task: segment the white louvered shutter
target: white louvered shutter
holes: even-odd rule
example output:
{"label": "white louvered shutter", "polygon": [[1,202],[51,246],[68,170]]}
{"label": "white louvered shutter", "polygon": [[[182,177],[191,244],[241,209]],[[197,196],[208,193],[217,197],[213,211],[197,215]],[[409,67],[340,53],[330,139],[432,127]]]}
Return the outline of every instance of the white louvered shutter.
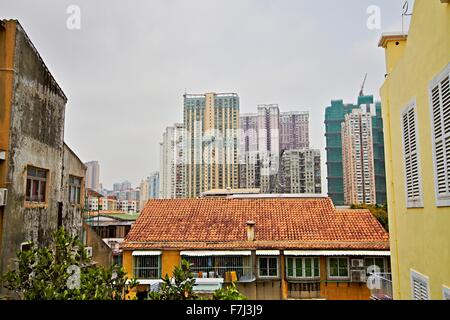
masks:
{"label": "white louvered shutter", "polygon": [[432,121],[433,132],[434,154],[434,163],[436,192],[438,205],[443,205],[450,200],[450,88],[449,73],[447,73],[435,86],[431,88],[431,99]]}
{"label": "white louvered shutter", "polygon": [[443,287],[443,300],[450,300],[450,288],[446,287]]}
{"label": "white louvered shutter", "polygon": [[415,300],[429,300],[429,296],[428,281],[415,273],[412,273],[411,277],[412,285],[412,299]]}
{"label": "white louvered shutter", "polygon": [[416,123],[416,110],[415,105],[412,105],[406,109],[402,116],[403,142],[404,150],[405,172],[406,193],[407,199],[407,206],[410,207],[420,206],[422,201],[421,192],[419,170],[418,140],[418,138]]}

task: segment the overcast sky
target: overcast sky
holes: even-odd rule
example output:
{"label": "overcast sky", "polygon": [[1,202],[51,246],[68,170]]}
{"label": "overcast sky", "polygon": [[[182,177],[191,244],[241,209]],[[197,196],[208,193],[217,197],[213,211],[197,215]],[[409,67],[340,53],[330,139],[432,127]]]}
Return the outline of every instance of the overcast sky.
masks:
{"label": "overcast sky", "polygon": [[[381,32],[401,30],[402,0],[144,0],[119,1],[107,0],[64,1],[2,0],[0,4],[0,18],[17,18],[24,28],[69,99],[66,110],[65,140],[83,161],[99,160],[101,169],[100,179],[104,187],[111,188],[113,183],[129,179],[135,187],[142,178],[159,169],[159,146],[164,128],[182,120],[183,111],[182,96],[186,87],[187,93],[222,92],[238,92],[241,112],[255,112],[257,104],[278,103],[281,111],[309,110],[311,117],[311,146],[321,149],[323,167],[323,190],[326,191],[324,120],[324,111],[331,99],[342,99],[349,103],[355,103],[365,72],[369,73],[364,93],[374,95],[379,100],[379,89],[385,76],[384,53],[377,45]],[[81,10],[81,29],[71,31],[65,26],[69,15],[65,11],[69,5],[78,5]],[[381,8],[381,30],[371,30],[365,25],[369,16],[366,11],[371,4]]]}

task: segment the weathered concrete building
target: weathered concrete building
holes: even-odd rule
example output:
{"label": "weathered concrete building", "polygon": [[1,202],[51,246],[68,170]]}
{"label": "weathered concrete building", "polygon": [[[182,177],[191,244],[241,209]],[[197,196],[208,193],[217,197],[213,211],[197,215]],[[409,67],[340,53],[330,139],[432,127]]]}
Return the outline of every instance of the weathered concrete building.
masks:
{"label": "weathered concrete building", "polygon": [[42,59],[18,21],[12,20],[0,20],[0,154],[0,187],[6,200],[0,207],[0,275],[4,272],[11,263],[17,251],[30,241],[42,247],[49,242],[51,232],[59,226],[64,226],[73,234],[81,235],[82,225],[82,210],[86,167],[64,143],[64,131],[66,96],[49,71]]}

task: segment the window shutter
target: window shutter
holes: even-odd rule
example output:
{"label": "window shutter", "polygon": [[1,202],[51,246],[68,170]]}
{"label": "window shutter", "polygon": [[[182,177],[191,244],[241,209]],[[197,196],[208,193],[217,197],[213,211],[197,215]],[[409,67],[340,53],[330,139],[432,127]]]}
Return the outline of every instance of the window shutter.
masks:
{"label": "window shutter", "polygon": [[450,300],[450,288],[443,286],[443,300]]}
{"label": "window shutter", "polygon": [[434,154],[434,160],[435,180],[437,200],[437,205],[450,205],[450,135],[450,90],[449,71],[444,72],[444,77],[441,77],[435,85],[431,87],[431,105],[432,119]]}
{"label": "window shutter", "polygon": [[429,300],[429,295],[428,280],[423,276],[413,271],[411,271],[411,275],[412,297],[413,300]]}
{"label": "window shutter", "polygon": [[404,150],[405,172],[405,178],[407,202],[407,207],[416,207],[421,205],[421,192],[419,170],[418,140],[416,124],[416,109],[414,104],[411,104],[404,112],[402,116],[403,142]]}

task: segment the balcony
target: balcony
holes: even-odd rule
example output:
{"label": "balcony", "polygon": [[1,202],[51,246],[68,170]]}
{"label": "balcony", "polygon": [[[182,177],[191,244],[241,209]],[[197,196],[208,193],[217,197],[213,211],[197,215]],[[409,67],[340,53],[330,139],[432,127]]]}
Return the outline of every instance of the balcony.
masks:
{"label": "balcony", "polygon": [[392,281],[392,277],[390,273],[374,273],[369,276],[368,281],[370,292],[370,300],[393,300]]}
{"label": "balcony", "polygon": [[196,256],[198,257],[190,256],[183,257],[192,264],[191,271],[196,279],[223,279],[224,282],[250,282],[256,279],[252,271],[251,256]]}

